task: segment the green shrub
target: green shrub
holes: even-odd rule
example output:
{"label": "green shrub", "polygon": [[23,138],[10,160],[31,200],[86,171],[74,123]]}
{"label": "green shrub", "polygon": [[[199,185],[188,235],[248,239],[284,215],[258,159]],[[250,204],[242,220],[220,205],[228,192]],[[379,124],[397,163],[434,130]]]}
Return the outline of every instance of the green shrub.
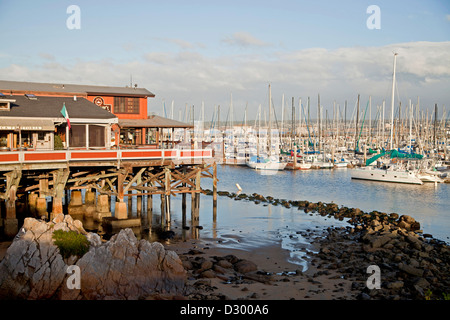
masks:
{"label": "green shrub", "polygon": [[63,150],[64,148],[63,142],[60,136],[58,135],[54,135],[54,150]]}
{"label": "green shrub", "polygon": [[53,237],[55,245],[58,246],[60,253],[64,258],[68,258],[72,255],[78,256],[80,259],[89,249],[90,244],[85,236],[74,231],[69,231],[57,230],[53,232]]}

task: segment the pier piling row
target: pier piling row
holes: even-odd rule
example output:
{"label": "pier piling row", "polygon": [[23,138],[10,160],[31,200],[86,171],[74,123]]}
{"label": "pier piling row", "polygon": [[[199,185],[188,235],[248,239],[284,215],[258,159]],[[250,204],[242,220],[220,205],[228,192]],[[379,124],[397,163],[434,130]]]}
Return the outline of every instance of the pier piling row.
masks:
{"label": "pier piling row", "polygon": [[[132,219],[128,217],[127,204],[124,200],[126,196],[130,202],[132,196],[137,196],[137,207],[142,206],[142,196],[149,196],[148,205],[151,211],[153,196],[159,194],[161,198],[162,225],[167,227],[170,223],[170,197],[182,194],[183,214],[186,207],[186,194],[192,194],[192,209],[193,221],[198,218],[201,188],[201,178],[213,178],[214,203],[217,199],[217,167],[212,150],[181,150],[175,149],[153,150],[118,150],[96,151],[87,150],[47,152],[47,158],[45,152],[16,152],[17,158],[9,153],[0,154],[0,173],[4,178],[0,183],[0,198],[4,204],[5,212],[1,214],[4,234],[7,238],[14,237],[18,231],[19,222],[16,211],[19,198],[26,201],[26,215],[42,218],[51,219],[64,211],[63,198],[67,206],[67,213],[77,219],[88,216],[99,222],[107,217],[111,217],[110,206],[111,196],[115,197],[114,224],[125,227],[140,225],[140,219]],[[47,197],[51,197],[51,208],[47,208]],[[84,203],[81,192],[85,188]],[[22,206],[25,201],[20,201]]]}

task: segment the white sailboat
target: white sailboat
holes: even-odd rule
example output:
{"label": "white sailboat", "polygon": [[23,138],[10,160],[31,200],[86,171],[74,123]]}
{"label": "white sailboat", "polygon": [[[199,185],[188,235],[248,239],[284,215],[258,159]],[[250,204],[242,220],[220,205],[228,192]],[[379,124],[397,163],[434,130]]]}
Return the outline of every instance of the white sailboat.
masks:
{"label": "white sailboat", "polygon": [[419,178],[414,170],[410,170],[398,163],[391,163],[380,166],[373,167],[368,165],[387,153],[391,155],[397,150],[393,150],[393,133],[394,103],[395,76],[396,68],[396,61],[397,53],[394,53],[393,74],[391,109],[391,122],[390,147],[390,151],[378,155],[366,161],[366,167],[353,169],[351,174],[351,178],[356,179],[378,181],[398,183],[417,184],[422,185],[423,181]]}
{"label": "white sailboat", "polygon": [[374,167],[368,166],[364,168],[353,169],[352,171],[351,178],[353,179],[368,180],[386,182],[414,184],[422,185],[423,181],[418,177],[414,171],[409,171],[399,166],[395,165],[386,165],[382,167]]}
{"label": "white sailboat", "polygon": [[277,155],[272,154],[273,144],[272,146],[271,118],[271,114],[272,110],[271,105],[271,87],[269,83],[269,119],[268,142],[268,155],[264,156],[260,154],[250,157],[247,163],[247,166],[253,169],[258,170],[284,170],[286,166],[286,163],[280,161]]}

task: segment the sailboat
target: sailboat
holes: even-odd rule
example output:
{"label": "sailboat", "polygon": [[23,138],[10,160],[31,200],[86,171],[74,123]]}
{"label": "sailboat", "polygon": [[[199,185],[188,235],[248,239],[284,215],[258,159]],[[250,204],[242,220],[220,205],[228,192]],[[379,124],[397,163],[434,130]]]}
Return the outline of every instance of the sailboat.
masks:
{"label": "sailboat", "polygon": [[[394,95],[395,83],[396,61],[397,53],[394,53],[393,74],[391,109],[391,125],[390,150],[382,153],[371,158],[366,161],[366,167],[353,169],[351,175],[351,179],[356,179],[378,181],[398,183],[415,184],[422,185],[423,181],[419,178],[414,170],[410,170],[403,164],[397,160],[399,158],[415,158],[422,159],[421,155],[410,154],[406,155],[401,155],[397,150],[393,149],[393,131]],[[382,164],[374,167],[369,165],[385,155],[390,155],[390,158],[396,158],[396,161],[391,161],[390,163]]]}
{"label": "sailboat", "polygon": [[247,166],[253,169],[258,170],[284,170],[286,166],[286,163],[280,161],[277,155],[272,154],[273,144],[272,146],[271,117],[272,108],[271,105],[271,87],[269,83],[269,119],[268,142],[268,155],[258,153],[256,156],[251,156],[247,162]]}

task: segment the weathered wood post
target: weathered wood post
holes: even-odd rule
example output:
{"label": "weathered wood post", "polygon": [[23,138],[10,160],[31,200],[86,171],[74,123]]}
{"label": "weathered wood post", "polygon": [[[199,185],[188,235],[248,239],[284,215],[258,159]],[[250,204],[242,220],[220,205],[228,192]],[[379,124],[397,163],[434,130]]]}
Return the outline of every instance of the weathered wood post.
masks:
{"label": "weathered wood post", "polygon": [[47,174],[45,174],[39,176],[39,196],[37,200],[36,205],[37,212],[39,217],[43,217],[46,219],[48,218],[47,205],[46,196],[49,192],[48,187],[48,178]]}
{"label": "weathered wood post", "polygon": [[167,226],[170,226],[171,217],[170,214],[170,204],[171,184],[171,173],[169,168],[165,166],[165,195],[164,193],[165,201],[165,217]]}
{"label": "weathered wood post", "polygon": [[214,162],[213,167],[213,199],[215,206],[217,203],[217,169],[217,164],[218,163]]}
{"label": "weathered wood post", "polygon": [[119,171],[117,179],[117,200],[115,204],[115,218],[120,219],[127,219],[128,216],[127,211],[127,206],[125,202],[124,201],[124,181],[128,173],[128,169],[123,169]]}
{"label": "weathered wood post", "polygon": [[5,236],[9,238],[13,237],[17,234],[18,230],[18,221],[16,215],[16,195],[22,174],[21,170],[15,170],[5,174],[6,178],[6,191],[4,197],[6,201],[6,214],[4,222],[4,232]]}

